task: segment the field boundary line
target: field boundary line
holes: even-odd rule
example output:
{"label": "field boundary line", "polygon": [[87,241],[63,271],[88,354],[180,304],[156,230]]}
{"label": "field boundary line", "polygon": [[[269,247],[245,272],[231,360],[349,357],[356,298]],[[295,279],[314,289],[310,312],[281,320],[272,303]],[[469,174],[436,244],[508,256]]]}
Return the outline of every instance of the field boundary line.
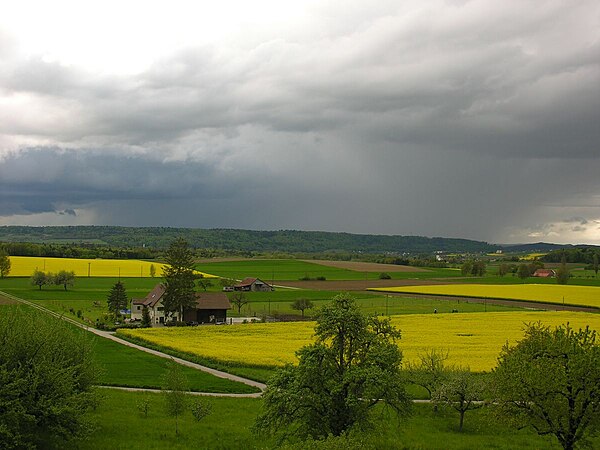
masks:
{"label": "field boundary line", "polygon": [[[240,398],[259,398],[262,394],[262,392],[258,393],[218,393],[204,392],[188,391],[185,393],[194,396],[217,397]],[[103,385],[98,385],[97,388],[116,390],[131,392],[144,392],[158,394],[164,393],[167,391],[163,390],[154,388],[140,388],[119,386]]]}
{"label": "field boundary line", "polygon": [[68,317],[50,310],[42,306],[7,293],[0,290],[0,294],[9,298],[44,312],[58,318],[66,321],[84,330],[92,333],[96,335],[113,341],[128,347],[136,349],[162,358],[171,360],[181,365],[208,373],[217,377],[234,381],[259,389],[262,393],[266,388],[265,384],[215,369],[176,357],[169,355],[165,353],[130,342],[120,338],[109,332],[99,330],[95,328],[80,323]]}

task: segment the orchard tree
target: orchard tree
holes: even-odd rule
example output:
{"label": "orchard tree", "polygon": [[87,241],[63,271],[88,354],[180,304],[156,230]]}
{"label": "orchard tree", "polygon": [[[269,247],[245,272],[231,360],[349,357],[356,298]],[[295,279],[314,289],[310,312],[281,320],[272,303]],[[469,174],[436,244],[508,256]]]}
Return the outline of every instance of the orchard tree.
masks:
{"label": "orchard tree", "polygon": [[213,285],[212,280],[208,278],[207,278],[202,274],[201,274],[197,276],[197,282],[198,286],[204,290],[206,292],[208,288],[212,287]]}
{"label": "orchard tree", "polygon": [[598,275],[599,267],[598,254],[596,253],[594,253],[593,258],[592,267],[595,273],[596,278]]}
{"label": "orchard tree", "polygon": [[230,301],[238,310],[238,316],[239,314],[240,316],[242,307],[249,303],[249,301],[243,292],[235,292],[229,296]]}
{"label": "orchard tree", "polygon": [[151,263],[149,270],[150,275],[153,279],[156,275],[156,268],[153,263],[152,265]]}
{"label": "orchard tree", "polygon": [[67,286],[73,286],[75,281],[75,271],[70,271],[62,270],[52,277],[53,283],[58,286],[62,285],[67,292]]}
{"label": "orchard tree", "polygon": [[432,397],[435,404],[448,406],[456,410],[459,414],[459,433],[463,430],[464,419],[466,412],[483,407],[482,399],[485,387],[482,377],[473,375],[468,369],[459,368],[452,370],[434,393]]}
{"label": "orchard tree", "polygon": [[166,253],[165,259],[167,264],[163,270],[163,276],[165,279],[165,292],[162,299],[166,316],[171,316],[175,313],[179,313],[179,319],[182,320],[184,309],[195,307],[195,284],[194,263],[193,254],[189,248],[187,242],[182,238],[176,238],[170,245]]}
{"label": "orchard tree", "polygon": [[503,277],[509,272],[510,268],[508,264],[504,263],[501,263],[498,269],[498,275],[501,277]]}
{"label": "orchard tree", "polygon": [[187,379],[180,365],[174,362],[170,362],[166,372],[163,377],[163,388],[166,411],[168,415],[175,417],[176,430],[176,434],[178,434],[178,419],[186,409],[188,398],[188,391],[189,391]]}
{"label": "orchard tree", "polygon": [[0,248],[0,278],[3,278],[7,276],[10,272],[11,266],[11,262],[9,257],[7,253],[4,249]]}
{"label": "orchard tree", "polygon": [[446,362],[449,356],[449,352],[431,349],[419,355],[419,362],[407,364],[407,373],[409,381],[414,384],[421,386],[426,389],[431,400],[434,393],[448,377],[452,367],[447,366]]}
{"label": "orchard tree", "polygon": [[563,285],[568,283],[570,277],[570,273],[568,268],[566,264],[566,259],[564,253],[562,259],[562,260],[560,265],[556,272],[556,279],[558,284],[563,284]]}
{"label": "orchard tree", "polygon": [[527,325],[524,338],[514,346],[505,345],[500,353],[498,365],[493,371],[494,391],[500,413],[520,428],[531,426],[539,435],[554,435],[565,449],[573,449],[576,443],[585,441],[588,436],[600,428],[600,347],[597,340],[597,334],[588,327],[576,331],[567,324],[552,329],[539,323]]}
{"label": "orchard tree", "polygon": [[15,310],[7,309],[0,314],[0,448],[32,449],[37,448],[61,448],[64,441],[83,436],[91,430],[89,418],[85,413],[97,404],[97,397],[94,388],[97,376],[97,369],[94,363],[91,338],[65,322],[19,306]]}
{"label": "orchard tree", "polygon": [[525,264],[520,264],[518,267],[517,271],[517,275],[520,279],[524,280],[530,276],[531,275],[529,267]]}
{"label": "orchard tree", "polygon": [[295,310],[300,310],[302,314],[302,318],[304,318],[304,313],[306,309],[310,309],[314,307],[314,305],[309,299],[305,298],[298,298],[292,303],[291,308]]}
{"label": "orchard tree", "polygon": [[48,278],[46,274],[42,271],[36,269],[33,273],[30,279],[30,281],[31,285],[40,287],[39,288],[40,291],[44,285],[48,284]]}
{"label": "orchard tree", "polygon": [[124,284],[119,280],[111,289],[107,299],[108,307],[109,311],[113,313],[115,317],[119,315],[121,310],[126,309],[128,305],[128,300],[126,290]]}
{"label": "orchard tree", "polygon": [[369,420],[371,409],[381,403],[390,407],[400,415],[408,414],[411,403],[405,391],[401,371],[402,354],[396,344],[401,332],[393,327],[388,318],[366,317],[351,296],[341,293],[320,311],[315,329],[316,343],[301,348],[297,353],[299,365],[288,365],[277,371],[270,381],[263,395],[263,409],[255,423],[255,430],[270,434],[279,432],[315,438],[340,435],[353,426],[365,425]]}

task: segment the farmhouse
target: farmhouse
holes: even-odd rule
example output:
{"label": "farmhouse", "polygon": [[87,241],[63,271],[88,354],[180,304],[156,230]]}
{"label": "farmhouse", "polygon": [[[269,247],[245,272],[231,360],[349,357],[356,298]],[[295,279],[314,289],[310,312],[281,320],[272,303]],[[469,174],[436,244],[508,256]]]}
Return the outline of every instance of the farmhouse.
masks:
{"label": "farmhouse", "polygon": [[272,286],[268,284],[257,278],[246,278],[238,284],[234,286],[234,291],[272,291],[274,290]]}
{"label": "farmhouse", "polygon": [[[188,322],[207,323],[225,323],[227,310],[232,308],[226,294],[220,293],[205,293],[196,293],[196,304],[194,308],[184,310],[183,319]],[[162,302],[162,298],[165,292],[165,287],[161,284],[157,284],[145,298],[132,300],[131,317],[134,320],[141,320],[143,308],[147,306],[152,325],[163,324],[165,320],[164,306]],[[175,320],[179,320],[179,314],[176,312],[173,316]]]}
{"label": "farmhouse", "polygon": [[538,269],[534,272],[533,276],[536,277],[542,277],[544,278],[553,277],[556,275],[554,270],[550,269]]}

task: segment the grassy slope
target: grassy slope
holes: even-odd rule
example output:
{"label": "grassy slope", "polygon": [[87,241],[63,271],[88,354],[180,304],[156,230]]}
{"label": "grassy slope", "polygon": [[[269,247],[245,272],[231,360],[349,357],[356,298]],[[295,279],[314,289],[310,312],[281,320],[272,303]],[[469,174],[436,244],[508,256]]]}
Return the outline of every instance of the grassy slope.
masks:
{"label": "grassy slope", "polygon": [[[190,448],[217,449],[243,448],[248,449],[276,448],[275,440],[253,435],[249,429],[260,409],[260,399],[229,399],[223,398],[207,399],[213,406],[212,414],[199,423],[194,421],[189,411],[185,412],[179,421],[180,435],[175,435],[175,420],[165,414],[164,401],[160,395],[119,392],[103,392],[104,399],[98,409],[90,414],[99,427],[86,441],[73,442],[66,448],[90,449],[104,448],[119,449],[161,449],[165,448],[182,449]],[[472,449],[477,448],[520,449],[559,448],[555,439],[548,437],[539,437],[529,430],[514,431],[497,422],[482,410],[467,412],[465,420],[465,430],[461,433],[457,432],[458,416],[455,412],[444,410],[434,415],[429,405],[416,405],[412,416],[401,422],[376,410],[374,417],[377,428],[366,432],[367,440],[380,448]],[[145,397],[150,401],[149,415],[145,419],[136,408],[136,403]],[[596,437],[591,446],[600,446],[600,442]]]}

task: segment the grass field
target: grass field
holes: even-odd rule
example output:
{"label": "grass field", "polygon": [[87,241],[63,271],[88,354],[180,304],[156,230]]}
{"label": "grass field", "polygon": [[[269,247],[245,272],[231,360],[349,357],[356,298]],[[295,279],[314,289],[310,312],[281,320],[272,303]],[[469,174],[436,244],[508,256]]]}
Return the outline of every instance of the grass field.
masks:
{"label": "grass field", "polygon": [[[55,258],[43,257],[28,257],[10,256],[11,268],[9,276],[14,277],[30,277],[35,270],[55,273],[62,270],[74,271],[77,277],[151,277],[150,271],[151,266],[154,266],[157,276],[161,276],[164,265],[157,262],[150,262],[138,260],[96,259]],[[212,277],[208,274],[203,274],[207,277]]]}
{"label": "grass field", "polygon": [[[416,361],[419,354],[430,348],[449,349],[451,363],[467,366],[476,371],[487,371],[494,367],[501,347],[507,340],[513,343],[522,337],[525,323],[539,321],[549,325],[557,325],[568,322],[574,327],[590,326],[600,331],[600,315],[585,313],[559,312],[489,312],[487,313],[408,315],[394,317],[393,322],[402,332],[402,340],[398,343],[405,355],[405,361]],[[313,334],[314,322],[298,322],[294,323],[273,323],[215,327],[146,329],[134,330],[119,330],[118,335],[134,337],[164,347],[233,365],[274,367],[296,362],[295,351],[314,340]]]}
{"label": "grass field", "polygon": [[412,293],[483,298],[493,298],[564,304],[595,307],[600,308],[600,287],[540,284],[501,285],[485,285],[473,284],[463,285],[452,285],[418,286],[405,286],[393,288],[373,288],[369,290],[405,293]]}
{"label": "grass field", "polygon": [[[179,420],[180,433],[176,436],[174,419],[165,413],[164,399],[159,394],[150,394],[110,391],[102,391],[103,399],[98,408],[90,413],[90,417],[98,426],[88,439],[75,441],[67,445],[67,449],[189,449],[261,449],[282,448],[274,439],[252,434],[250,429],[260,409],[261,401],[257,399],[235,399],[221,398],[205,399],[212,404],[212,414],[198,423],[194,421],[190,412],[186,411]],[[412,417],[399,421],[380,410],[374,411],[375,427],[362,433],[366,441],[381,449],[446,449],[450,450],[483,448],[506,449],[559,449],[556,439],[551,437],[540,437],[530,430],[514,430],[498,422],[484,410],[468,412],[465,419],[465,427],[462,433],[457,433],[458,417],[455,412],[443,409],[434,414],[430,405],[415,405]],[[144,398],[150,403],[148,417],[143,417],[135,405]],[[599,438],[594,438],[591,443],[592,447],[600,445]]]}
{"label": "grass field", "polygon": [[[255,260],[227,261],[197,264],[196,268],[201,271],[228,278],[241,279],[248,277],[257,277],[266,282],[295,281],[306,276],[313,278],[322,276],[329,280],[368,280],[378,279],[379,272],[362,272],[340,268],[332,267],[305,261],[289,259],[275,260],[269,260],[253,259]],[[393,279],[415,279],[441,277],[450,277],[461,276],[460,271],[449,269],[427,269],[422,272],[388,272]],[[383,266],[381,272],[387,272]]]}

